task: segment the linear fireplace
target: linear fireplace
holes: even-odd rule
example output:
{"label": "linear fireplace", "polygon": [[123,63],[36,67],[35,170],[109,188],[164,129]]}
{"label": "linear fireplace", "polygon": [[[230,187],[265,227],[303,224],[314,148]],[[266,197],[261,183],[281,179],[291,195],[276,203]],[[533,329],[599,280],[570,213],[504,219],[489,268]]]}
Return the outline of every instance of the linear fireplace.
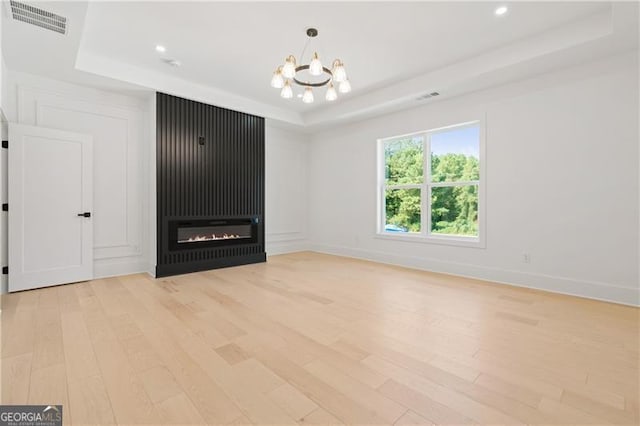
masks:
{"label": "linear fireplace", "polygon": [[258,238],[258,228],[259,220],[256,216],[252,218],[208,219],[188,220],[173,220],[169,221],[169,240],[170,250],[198,249],[206,247],[219,247],[232,245],[251,244],[256,243]]}

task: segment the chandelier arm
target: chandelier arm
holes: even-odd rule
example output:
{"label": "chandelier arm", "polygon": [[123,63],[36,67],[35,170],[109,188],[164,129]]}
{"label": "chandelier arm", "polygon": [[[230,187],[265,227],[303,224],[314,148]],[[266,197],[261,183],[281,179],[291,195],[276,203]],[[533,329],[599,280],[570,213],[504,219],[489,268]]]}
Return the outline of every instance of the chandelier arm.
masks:
{"label": "chandelier arm", "polygon": [[[294,76],[293,81],[299,85],[306,87],[321,87],[326,85],[331,82],[333,78],[333,74],[329,68],[323,67],[324,72],[329,75],[328,79],[321,82],[315,83],[304,82],[299,80]],[[296,68],[296,72],[309,69],[310,65],[302,65],[297,67]]]}

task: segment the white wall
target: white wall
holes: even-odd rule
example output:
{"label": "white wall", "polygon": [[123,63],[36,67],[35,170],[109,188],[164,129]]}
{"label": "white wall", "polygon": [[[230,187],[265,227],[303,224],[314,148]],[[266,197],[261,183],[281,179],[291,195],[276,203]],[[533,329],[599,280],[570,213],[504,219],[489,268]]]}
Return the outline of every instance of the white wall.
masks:
{"label": "white wall", "polygon": [[[8,83],[7,78],[8,71],[3,57],[2,58],[1,49],[0,50],[0,116],[7,118],[6,114],[7,107],[9,103],[7,87]],[[0,22],[2,20],[0,17]]]}
{"label": "white wall", "polygon": [[94,210],[93,214],[94,230],[94,276],[101,277],[148,271],[150,252],[148,218],[150,214],[148,190],[150,185],[149,168],[151,138],[149,132],[149,103],[147,99],[141,99],[60,82],[27,74],[10,71],[8,75],[7,95],[10,101],[6,110],[9,120],[24,124],[68,130],[92,135],[94,143]]}
{"label": "white wall", "polygon": [[308,152],[307,135],[292,130],[276,127],[274,123],[267,121],[265,154],[266,168],[266,191],[265,234],[267,255],[271,255],[303,250],[308,248],[308,179],[307,175],[308,165]]}
{"label": "white wall", "polygon": [[[467,276],[630,304],[639,304],[638,277],[639,194],[638,187],[638,75],[637,56],[630,54],[461,97],[442,101],[314,134],[310,141],[310,239],[315,250]],[[468,121],[474,119],[486,119],[486,249],[469,248],[375,239],[376,220],[376,139]],[[530,263],[523,263],[523,253],[530,253]]]}

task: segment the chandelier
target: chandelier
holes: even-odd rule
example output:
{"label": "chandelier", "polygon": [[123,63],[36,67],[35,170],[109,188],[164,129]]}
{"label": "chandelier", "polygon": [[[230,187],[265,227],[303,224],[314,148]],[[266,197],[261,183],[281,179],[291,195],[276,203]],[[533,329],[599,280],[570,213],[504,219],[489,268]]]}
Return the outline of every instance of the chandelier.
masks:
{"label": "chandelier", "polygon": [[[293,89],[292,85],[296,84],[304,88],[303,95],[298,95],[304,103],[312,103],[314,99],[313,88],[327,87],[324,98],[328,101],[332,101],[336,100],[338,96],[334,83],[338,84],[338,92],[343,93],[347,93],[351,91],[351,86],[349,81],[342,61],[338,59],[334,60],[330,69],[324,66],[321,62],[318,53],[315,51],[309,64],[297,65],[296,59],[293,55],[289,55],[285,60],[284,64],[278,67],[273,74],[271,81],[271,86],[278,89],[281,89],[280,94],[281,98],[289,99],[293,98]],[[316,37],[318,33],[317,29],[309,27],[306,31],[308,38],[300,58],[301,62],[307,47],[312,38]]]}

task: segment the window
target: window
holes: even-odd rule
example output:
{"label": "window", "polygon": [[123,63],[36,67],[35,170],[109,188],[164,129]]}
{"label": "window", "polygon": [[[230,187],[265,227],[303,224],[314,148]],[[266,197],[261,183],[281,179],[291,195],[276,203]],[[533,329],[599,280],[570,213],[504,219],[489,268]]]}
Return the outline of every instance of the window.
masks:
{"label": "window", "polygon": [[418,239],[462,245],[480,246],[482,233],[482,186],[481,174],[482,148],[481,127],[479,122],[473,122],[379,141],[380,174],[379,205],[380,216],[378,234],[384,237],[407,239]]}

